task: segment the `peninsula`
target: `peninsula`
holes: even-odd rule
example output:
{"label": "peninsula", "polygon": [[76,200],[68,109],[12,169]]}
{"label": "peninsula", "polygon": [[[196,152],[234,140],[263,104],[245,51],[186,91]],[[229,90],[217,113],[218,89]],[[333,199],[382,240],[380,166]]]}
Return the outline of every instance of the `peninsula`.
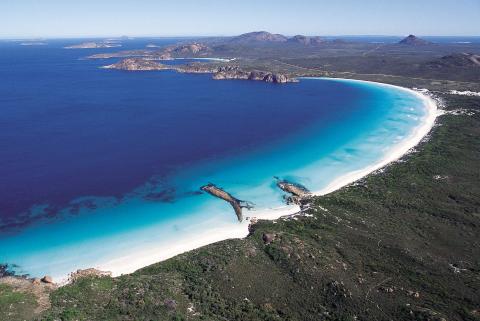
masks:
{"label": "peninsula", "polygon": [[234,65],[217,65],[196,63],[184,65],[167,65],[151,60],[151,58],[126,58],[116,63],[102,67],[105,69],[115,69],[129,71],[149,71],[172,70],[182,73],[203,73],[212,74],[212,78],[216,80],[235,79],[252,80],[278,84],[292,82],[297,82],[296,78],[291,78],[285,74],[254,70],[246,70]]}

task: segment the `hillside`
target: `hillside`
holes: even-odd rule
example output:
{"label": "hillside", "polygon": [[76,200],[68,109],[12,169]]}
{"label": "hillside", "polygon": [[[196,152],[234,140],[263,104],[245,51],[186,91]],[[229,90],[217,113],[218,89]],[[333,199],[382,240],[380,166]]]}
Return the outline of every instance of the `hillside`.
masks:
{"label": "hillside", "polygon": [[399,44],[403,45],[418,46],[426,45],[431,44],[431,43],[423,39],[419,38],[414,35],[410,35],[408,36],[400,41],[399,40]]}

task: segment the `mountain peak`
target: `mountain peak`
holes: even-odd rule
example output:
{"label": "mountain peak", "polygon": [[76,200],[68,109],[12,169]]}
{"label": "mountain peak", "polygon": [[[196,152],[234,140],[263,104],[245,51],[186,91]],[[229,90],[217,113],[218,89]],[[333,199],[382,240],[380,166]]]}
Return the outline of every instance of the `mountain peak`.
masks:
{"label": "mountain peak", "polygon": [[431,43],[423,39],[419,38],[414,35],[410,34],[410,35],[400,41],[399,44],[406,45],[426,45]]}

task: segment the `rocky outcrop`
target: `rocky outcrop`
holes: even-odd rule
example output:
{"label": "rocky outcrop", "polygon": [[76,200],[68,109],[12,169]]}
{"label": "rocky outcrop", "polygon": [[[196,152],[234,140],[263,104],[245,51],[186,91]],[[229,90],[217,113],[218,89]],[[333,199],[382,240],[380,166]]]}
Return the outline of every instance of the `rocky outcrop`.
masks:
{"label": "rocky outcrop", "polygon": [[128,58],[120,61],[120,62],[102,67],[102,68],[107,69],[116,69],[130,71],[147,71],[162,70],[173,69],[170,67],[162,64],[148,59],[140,58]]}
{"label": "rocky outcrop", "polygon": [[275,234],[271,233],[265,233],[262,235],[262,239],[266,245],[270,244],[271,243],[275,240]]}
{"label": "rocky outcrop", "polygon": [[230,43],[248,43],[257,42],[255,43],[264,42],[268,43],[277,42],[285,42],[289,39],[285,36],[280,34],[274,34],[264,31],[256,31],[258,32],[253,32],[247,33],[234,37],[230,39]]}
{"label": "rocky outcrop", "polygon": [[53,278],[50,276],[47,275],[45,276],[40,280],[44,283],[50,284],[54,284]]}
{"label": "rocky outcrop", "polygon": [[237,66],[218,66],[206,64],[200,64],[196,63],[187,65],[165,65],[147,58],[126,58],[117,63],[105,66],[102,68],[109,69],[116,69],[130,71],[145,71],[174,70],[183,73],[211,73],[213,79],[219,80],[226,79],[237,79],[261,81],[278,84],[298,81],[283,74],[255,70],[253,71],[246,71]]}
{"label": "rocky outcrop", "polygon": [[8,265],[6,264],[0,264],[0,278],[7,276],[11,276],[14,274],[8,270]]}
{"label": "rocky outcrop", "polygon": [[242,222],[243,220],[242,208],[246,208],[249,209],[253,208],[253,204],[237,199],[227,192],[211,183],[200,188],[201,190],[206,192],[216,197],[224,200],[228,202],[233,208],[239,222]]}
{"label": "rocky outcrop", "polygon": [[418,46],[427,45],[431,44],[431,43],[423,39],[419,38],[414,35],[410,35],[400,41],[399,42],[398,44],[405,45],[414,46]]}
{"label": "rocky outcrop", "polygon": [[312,37],[301,35],[296,35],[288,39],[288,42],[292,43],[301,44],[306,46],[311,45],[318,45],[324,43],[324,40],[320,37],[316,36]]}
{"label": "rocky outcrop", "polygon": [[217,72],[218,72],[219,68],[218,66],[200,63],[191,63],[193,64],[179,65],[174,66],[174,68],[177,72],[184,73],[206,73],[213,74]]}
{"label": "rocky outcrop", "polygon": [[276,185],[278,187],[285,192],[290,194],[290,196],[286,197],[286,200],[288,204],[294,203],[295,204],[300,204],[302,200],[308,198],[312,195],[308,189],[303,186],[299,184],[290,182],[285,180],[281,180],[277,178],[276,177],[277,181]]}
{"label": "rocky outcrop", "polygon": [[111,277],[112,273],[109,271],[104,271],[98,270],[94,268],[90,268],[86,269],[79,269],[75,272],[72,272],[69,277],[69,281],[73,283],[84,277]]}
{"label": "rocky outcrop", "polygon": [[168,53],[172,55],[178,56],[189,55],[195,55],[201,53],[206,53],[211,51],[211,48],[206,45],[199,43],[192,43],[190,44],[184,44],[172,46],[167,47],[164,51],[164,53]]}
{"label": "rocky outcrop", "polygon": [[85,43],[63,47],[66,49],[91,49],[108,48],[121,47],[121,45],[116,43],[110,42],[83,42]]}
{"label": "rocky outcrop", "polygon": [[214,73],[213,78],[218,80],[223,79],[241,79],[263,81],[273,83],[284,83],[297,81],[289,78],[283,74],[267,72],[254,70],[255,71],[245,71],[238,67],[234,66],[226,66],[218,69],[217,73]]}
{"label": "rocky outcrop", "polygon": [[[177,45],[169,46],[163,49],[155,50],[132,50],[122,51],[114,53],[106,53],[91,55],[86,58],[93,59],[122,58],[126,58],[130,57],[135,58],[140,58],[158,60],[170,60],[177,57],[188,57],[203,56],[207,55],[212,52],[212,49],[206,45],[199,43],[193,43],[189,44],[181,44]],[[149,48],[155,48],[160,47],[153,44],[150,44],[146,46]]]}

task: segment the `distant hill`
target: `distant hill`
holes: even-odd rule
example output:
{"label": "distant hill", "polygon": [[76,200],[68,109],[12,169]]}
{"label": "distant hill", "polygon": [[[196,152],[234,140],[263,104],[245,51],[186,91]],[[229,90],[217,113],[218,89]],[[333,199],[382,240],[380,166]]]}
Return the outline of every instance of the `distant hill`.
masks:
{"label": "distant hill", "polygon": [[469,53],[455,53],[450,55],[444,56],[438,59],[428,62],[426,66],[433,69],[450,68],[454,67],[473,68],[480,68],[480,55],[477,55]]}
{"label": "distant hill", "polygon": [[316,36],[312,37],[301,35],[295,35],[287,40],[288,42],[301,44],[306,45],[317,45],[322,43],[325,41],[320,37]]}
{"label": "distant hill", "polygon": [[285,42],[289,39],[285,36],[280,34],[274,34],[264,31],[259,31],[257,32],[253,32],[247,33],[234,37],[230,39],[230,42],[239,43],[244,43],[265,42]]}
{"label": "distant hill", "polygon": [[423,39],[419,38],[414,35],[410,35],[398,42],[398,44],[405,45],[417,46],[422,45],[426,45],[431,44],[431,43]]}

